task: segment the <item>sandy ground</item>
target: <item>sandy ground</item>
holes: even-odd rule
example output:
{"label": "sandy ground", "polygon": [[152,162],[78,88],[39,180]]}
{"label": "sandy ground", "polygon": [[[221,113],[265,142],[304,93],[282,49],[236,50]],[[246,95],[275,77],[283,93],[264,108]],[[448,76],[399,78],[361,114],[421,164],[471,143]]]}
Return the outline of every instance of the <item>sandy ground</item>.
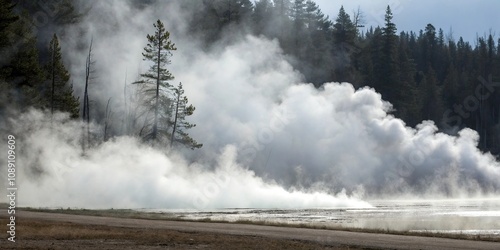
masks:
{"label": "sandy ground", "polygon": [[[337,231],[239,224],[170,221],[156,220],[132,219],[90,216],[22,211],[17,211],[16,243],[8,242],[6,232],[2,238],[0,249],[496,249],[500,249],[500,243],[423,237]],[[2,225],[7,223],[6,213],[4,209],[0,214]]]}

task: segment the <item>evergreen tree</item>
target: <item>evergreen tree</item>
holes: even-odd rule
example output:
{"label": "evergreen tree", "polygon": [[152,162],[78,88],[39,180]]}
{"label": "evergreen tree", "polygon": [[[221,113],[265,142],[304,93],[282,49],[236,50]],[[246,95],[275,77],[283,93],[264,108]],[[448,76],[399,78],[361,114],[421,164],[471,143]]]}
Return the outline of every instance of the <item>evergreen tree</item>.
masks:
{"label": "evergreen tree", "polygon": [[9,92],[12,86],[7,82],[6,77],[10,74],[9,70],[7,66],[10,60],[10,53],[12,42],[9,38],[11,37],[12,29],[12,25],[20,18],[13,13],[14,4],[12,4],[10,0],[0,0],[0,117],[3,117],[3,115],[6,111],[6,106],[9,104],[8,100],[12,100]]}
{"label": "evergreen tree", "polygon": [[338,46],[342,44],[345,44],[352,45],[354,42],[356,34],[356,28],[352,22],[351,18],[350,18],[349,14],[346,13],[343,6],[340,7],[339,13],[333,26],[334,30],[333,31],[333,35],[334,43]]}
{"label": "evergreen tree", "polygon": [[500,59],[500,37],[497,42],[497,56],[496,54],[497,59]]}
{"label": "evergreen tree", "polygon": [[27,13],[27,19],[35,21],[36,26],[32,29],[37,39],[37,47],[40,53],[40,57],[42,61],[46,61],[50,60],[50,55],[47,46],[52,38],[52,34],[56,33],[61,37],[65,37],[66,27],[70,25],[76,24],[81,21],[88,9],[81,12],[75,7],[77,4],[77,0],[45,0],[41,1],[25,0],[18,0],[16,8],[21,12]]}
{"label": "evergreen tree", "polygon": [[[382,45],[381,52],[382,58],[379,64],[378,78],[381,82],[379,90],[385,99],[394,103],[401,100],[399,93],[403,92],[399,89],[403,86],[398,85],[399,73],[397,61],[397,46],[398,38],[396,34],[396,25],[392,22],[393,16],[390,6],[387,6],[385,17],[385,26],[382,30]],[[396,105],[396,107],[400,105]]]}
{"label": "evergreen tree", "polygon": [[380,63],[383,58],[382,50],[380,49],[382,46],[382,30],[379,26],[377,28],[369,30],[366,35],[367,41],[365,41],[366,46],[362,49],[361,63],[360,70],[363,75],[364,80],[366,85],[373,87],[380,91],[382,83],[380,77],[381,64]]}
{"label": "evergreen tree", "polygon": [[436,29],[432,24],[428,24],[425,29],[425,32],[422,40],[422,53],[423,59],[422,63],[421,70],[427,73],[429,69],[436,70],[437,60],[436,62],[438,51],[438,42],[436,36]]}
{"label": "evergreen tree", "polygon": [[290,47],[292,43],[290,40],[291,22],[290,18],[291,14],[291,4],[290,0],[274,0],[274,4],[273,15],[274,13],[273,23],[275,23],[276,27],[273,35],[279,39],[284,50],[291,52]]}
{"label": "evergreen tree", "polygon": [[255,6],[253,14],[254,31],[255,29],[256,34],[261,34],[270,35],[270,30],[268,26],[271,22],[273,7],[271,0],[259,0],[255,2]]}
{"label": "evergreen tree", "polygon": [[494,67],[496,63],[496,57],[495,59],[496,49],[495,42],[491,33],[488,37],[487,42],[487,48],[488,52],[487,59],[486,68],[485,66],[486,74],[484,75],[489,75],[493,73],[495,67]]}
{"label": "evergreen tree", "polygon": [[400,36],[400,39],[398,51],[399,59],[398,57],[399,71],[399,82],[397,86],[395,86],[395,95],[400,99],[394,104],[397,105],[396,115],[401,118],[410,125],[413,126],[421,122],[421,116],[417,96],[417,88],[415,80],[416,66],[414,60],[409,57],[410,51],[409,47],[410,35],[402,32]]}
{"label": "evergreen tree", "polygon": [[[309,66],[309,70],[303,72],[308,75],[307,80],[308,82],[312,82],[315,86],[319,86],[324,83],[331,81],[331,73],[325,65],[333,65],[333,60],[330,53],[324,53],[332,50],[331,37],[333,23],[322,13],[317,4],[310,0],[306,2],[305,12],[305,26],[306,28],[303,47],[305,52],[304,61]],[[302,65],[307,66],[305,63]]]}
{"label": "evergreen tree", "polygon": [[40,1],[22,0],[17,2],[20,9],[28,12],[30,16],[36,16],[35,14],[42,9],[50,18],[44,20],[46,28],[54,28],[58,26],[66,25],[70,24],[74,24],[80,21],[83,15],[76,10],[75,5],[76,0],[48,0]]}
{"label": "evergreen tree", "polygon": [[193,115],[195,108],[193,105],[188,105],[188,100],[186,96],[184,96],[184,91],[181,83],[179,83],[178,87],[174,89],[174,95],[173,100],[171,103],[171,109],[172,117],[170,120],[170,124],[172,128],[171,136],[170,141],[170,146],[172,147],[175,141],[183,145],[192,149],[201,148],[204,144],[200,144],[193,139],[189,135],[189,134],[185,131],[196,126],[195,124],[192,124],[186,121],[186,117]]}
{"label": "evergreen tree", "polygon": [[316,31],[320,31],[325,34],[331,32],[331,28],[333,24],[329,19],[329,17],[324,14],[319,7],[315,2],[311,0],[307,0],[305,8],[306,14],[305,19],[305,23],[307,28],[312,35],[316,35],[313,33]]}
{"label": "evergreen tree", "polygon": [[348,73],[350,71],[351,61],[351,57],[356,50],[357,49],[355,45],[356,29],[354,25],[351,20],[350,16],[344,10],[343,6],[340,7],[339,13],[333,26],[333,39],[334,47],[333,45],[334,71],[334,79],[339,82],[346,81],[350,81]]}
{"label": "evergreen tree", "polygon": [[441,121],[444,112],[442,103],[441,94],[441,90],[438,85],[436,74],[432,68],[429,68],[427,73],[420,84],[421,88],[421,97],[422,103],[420,104],[422,108],[422,117],[425,120]]}
{"label": "evergreen tree", "polygon": [[276,15],[281,19],[286,19],[290,16],[291,6],[292,5],[290,1],[291,0],[273,0],[275,11]]}
{"label": "evergreen tree", "polygon": [[[9,26],[18,20],[19,18],[16,14],[12,13],[15,6],[15,4],[12,4],[10,0],[0,0],[0,51],[3,52],[3,48],[7,47],[11,45],[11,43],[9,40],[10,35],[8,34],[10,33]],[[1,63],[6,63],[4,62],[0,62]],[[2,59],[4,59],[3,56]]]}
{"label": "evergreen tree", "polygon": [[63,64],[60,44],[56,34],[54,34],[49,46],[50,60],[46,66],[46,72],[50,87],[50,110],[52,115],[56,109],[57,110],[70,113],[71,118],[79,118],[79,101],[73,95],[73,89],[72,85],[69,85],[70,75]]}
{"label": "evergreen tree", "polygon": [[292,6],[291,11],[291,17],[293,21],[292,31],[293,47],[293,54],[300,59],[304,59],[309,51],[306,51],[307,44],[310,42],[308,34],[306,34],[306,26],[305,22],[306,17],[305,0],[295,0]]}
{"label": "evergreen tree", "polygon": [[292,19],[294,22],[294,28],[296,32],[299,32],[305,28],[306,14],[306,4],[305,0],[295,0],[292,6],[291,11],[291,15]]}
{"label": "evergreen tree", "polygon": [[245,22],[250,20],[253,12],[253,7],[254,9],[253,3],[249,0],[216,0],[212,2],[207,2],[207,4],[211,4],[213,9],[215,9],[219,19],[219,25],[221,28],[229,24]]}
{"label": "evergreen tree", "polygon": [[[186,117],[192,115],[195,109],[192,105],[188,105],[188,101],[181,84],[176,88],[167,83],[174,78],[166,67],[170,62],[172,51],[176,50],[175,45],[170,39],[170,33],[166,31],[162,22],[159,19],[154,26],[156,28],[155,35],[148,35],[148,44],[144,49],[144,60],[151,61],[153,65],[147,73],[141,75],[143,79],[134,83],[140,85],[144,99],[145,110],[146,114],[144,119],[146,124],[141,130],[141,135],[143,130],[151,130],[145,135],[145,139],[150,139],[161,143],[160,139],[169,140],[171,148],[176,141],[192,149],[199,148],[203,145],[199,144],[187,134],[186,130],[196,126],[185,121]],[[150,120],[151,112],[153,117]]]}
{"label": "evergreen tree", "polygon": [[436,62],[435,69],[439,83],[445,82],[444,81],[445,77],[446,77],[446,73],[448,66],[451,62],[451,54],[450,54],[448,49],[445,44],[444,31],[440,28],[438,32],[437,41],[436,55],[435,64]]}
{"label": "evergreen tree", "polygon": [[459,81],[458,77],[459,75],[453,63],[451,63],[448,68],[446,77],[443,83],[443,100],[444,104],[448,107],[453,107],[455,101],[460,99],[459,98]]}
{"label": "evergreen tree", "polygon": [[4,84],[8,84],[8,98],[13,101],[9,105],[22,109],[32,106],[39,108],[47,106],[43,96],[45,90],[43,83],[45,76],[39,61],[39,52],[36,46],[37,40],[32,31],[32,23],[28,22],[29,19],[25,17],[18,20],[10,25],[4,30],[7,36],[7,45],[2,52],[2,60],[6,60],[2,64],[0,76],[5,79]]}
{"label": "evergreen tree", "polygon": [[[174,79],[173,75],[168,70],[166,67],[171,61],[172,51],[176,50],[175,44],[170,39],[170,33],[165,28],[163,23],[158,19],[157,22],[153,25],[155,29],[155,35],[147,35],[148,43],[144,50],[143,54],[144,60],[152,62],[152,66],[147,73],[140,75],[143,79],[135,83],[143,85],[143,89],[145,97],[145,102],[146,112],[150,113],[151,110],[153,114],[153,119],[152,123],[147,124],[145,129],[150,130],[145,136],[145,139],[157,140],[158,136],[158,131],[160,126],[164,126],[167,124],[159,124],[160,108],[160,101],[164,99],[168,99],[168,94],[170,91],[171,85],[167,82]],[[144,118],[149,120],[149,117]]]}

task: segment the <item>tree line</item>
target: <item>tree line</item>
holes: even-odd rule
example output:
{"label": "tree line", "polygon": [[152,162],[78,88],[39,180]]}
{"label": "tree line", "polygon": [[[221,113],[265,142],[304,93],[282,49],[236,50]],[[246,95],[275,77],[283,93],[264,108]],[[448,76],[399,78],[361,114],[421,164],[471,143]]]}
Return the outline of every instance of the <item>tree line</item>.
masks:
{"label": "tree line", "polygon": [[33,31],[34,26],[28,12],[8,0],[0,0],[0,52],[2,60],[0,68],[1,113],[5,116],[8,107],[19,110],[24,110],[30,107],[34,107],[48,110],[52,114],[56,111],[68,112],[72,118],[79,118],[79,100],[74,95],[69,73],[63,63],[60,43],[57,35],[53,34],[50,41],[46,46],[45,57],[41,59],[37,44],[37,38]]}
{"label": "tree line", "polygon": [[[92,90],[97,68],[93,59],[92,40],[88,49],[88,55],[86,59],[84,92],[80,94],[74,92],[71,77],[63,62],[63,57],[57,32],[61,26],[78,22],[81,15],[74,7],[71,0],[52,0],[46,2],[55,9],[59,9],[61,14],[52,18],[53,25],[45,24],[42,31],[37,30],[33,13],[37,13],[36,6],[28,2],[14,3],[9,0],[0,0],[0,51],[2,60],[0,64],[0,116],[7,117],[10,111],[24,111],[33,107],[45,111],[53,116],[55,112],[68,112],[70,119],[82,119],[84,125],[82,129],[82,148],[83,152],[91,146],[106,140],[115,135],[129,135],[138,136],[156,146],[173,148],[175,144],[194,149],[203,147],[186,132],[197,125],[188,122],[186,118],[194,113],[195,107],[189,104],[181,83],[174,87],[170,82],[174,78],[167,68],[173,51],[176,50],[175,45],[170,39],[170,33],[166,31],[163,23],[159,20],[154,24],[155,34],[146,36],[148,43],[143,52],[144,59],[152,64],[151,69],[140,75],[140,80],[133,82],[137,86],[134,90],[136,99],[125,96],[125,103],[128,97],[134,111],[125,110],[118,119],[127,125],[125,129],[119,130],[112,125],[114,113],[110,104],[113,96],[109,97],[105,110],[98,106],[92,107]],[[48,47],[40,46],[38,37],[49,31],[54,31]],[[91,127],[92,122],[100,123],[104,131],[96,131]],[[81,103],[79,96],[83,96]],[[104,118],[99,116],[104,113]]]}
{"label": "tree line", "polygon": [[[356,87],[373,87],[388,101],[393,104],[392,114],[404,120],[409,126],[415,126],[423,120],[433,120],[442,131],[452,134],[465,127],[475,129],[481,135],[480,148],[498,155],[500,151],[500,96],[495,87],[500,78],[500,41],[493,33],[477,38],[472,44],[461,37],[457,38],[430,24],[418,31],[398,31],[389,6],[386,11],[383,26],[364,27],[363,13],[361,8],[349,14],[342,6],[336,17],[331,18],[324,14],[313,0],[184,0],[176,3],[192,17],[187,21],[188,35],[200,40],[207,49],[237,34],[252,34],[278,40],[284,53],[294,58],[290,63],[304,75],[306,82],[313,83],[318,89],[326,82],[350,82]],[[57,4],[63,11],[35,34],[29,17],[39,8],[29,1],[20,1],[16,7],[10,0],[0,0],[0,49],[1,53],[0,90],[1,100],[0,111],[4,116],[7,104],[21,109],[32,106],[45,109],[69,112],[74,117],[80,117],[86,121],[97,120],[108,128],[104,138],[120,133],[140,135],[147,140],[162,140],[166,145],[175,141],[190,146],[200,145],[187,135],[186,130],[195,125],[187,123],[184,119],[195,111],[188,103],[180,83],[174,84],[167,67],[175,47],[164,44],[159,54],[153,51],[155,44],[154,38],[168,33],[155,23],[155,34],[147,37],[149,44],[144,53],[144,58],[157,66],[142,74],[134,84],[141,93],[134,94],[135,99],[128,102],[125,114],[119,114],[125,127],[119,131],[109,124],[115,114],[109,104],[106,108],[98,106],[91,108],[92,71],[99,68],[90,60],[87,65],[86,93],[74,93],[71,86],[72,81],[62,63],[57,35],[51,34],[62,32],[64,26],[80,22],[86,11],[75,8],[72,0],[50,0],[45,2]],[[156,3],[152,1],[129,0],[140,9]],[[90,119],[92,111],[99,116]],[[132,107],[132,102],[144,104]]]}
{"label": "tree line", "polygon": [[455,38],[451,32],[446,33],[430,24],[419,31],[398,31],[391,9],[387,6],[384,26],[364,27],[363,12],[359,7],[350,14],[342,7],[335,18],[327,17],[313,0],[258,0],[254,2],[247,0],[185,0],[182,5],[195,13],[189,24],[190,32],[204,41],[205,46],[209,47],[230,34],[243,30],[252,34],[278,40],[285,54],[293,56],[292,65],[304,75],[306,82],[312,83],[319,88],[326,82],[350,82],[356,87],[373,87],[382,95],[383,99],[393,104],[393,114],[402,119],[410,126],[414,126],[424,120],[432,120],[444,132],[452,134],[465,127],[472,128],[480,134],[480,149],[496,154],[500,154],[500,94],[493,86],[500,81],[500,39],[495,38],[494,32],[478,38],[472,44],[461,37]]}

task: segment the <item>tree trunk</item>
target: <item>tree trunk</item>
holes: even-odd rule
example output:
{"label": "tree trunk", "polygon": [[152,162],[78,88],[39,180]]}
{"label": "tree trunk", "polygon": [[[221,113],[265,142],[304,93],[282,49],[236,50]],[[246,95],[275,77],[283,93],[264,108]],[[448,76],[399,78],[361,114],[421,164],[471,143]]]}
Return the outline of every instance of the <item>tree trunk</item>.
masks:
{"label": "tree trunk", "polygon": [[90,146],[90,126],[89,128],[90,120],[90,114],[88,90],[89,86],[91,70],[91,66],[92,62],[91,56],[92,50],[93,40],[91,40],[89,51],[86,64],[85,86],[84,94],[83,115],[83,120],[86,124],[86,130],[87,146]]}
{"label": "tree trunk", "polygon": [[55,42],[53,42],[52,47],[52,74],[51,79],[52,77],[51,88],[51,115],[52,117],[54,112],[55,98],[55,60],[56,46]]}
{"label": "tree trunk", "polygon": [[174,120],[173,129],[171,137],[170,146],[171,147],[173,146],[174,138],[175,138],[175,134],[177,126],[178,115],[179,111],[180,97],[180,93],[177,93],[177,101],[176,105],[175,116]]}
{"label": "tree trunk", "polygon": [[108,136],[109,120],[111,119],[112,113],[109,109],[109,105],[110,105],[111,98],[109,98],[107,104],[105,114],[105,119],[104,132],[104,136],[103,140],[106,141],[108,140]]}
{"label": "tree trunk", "polygon": [[154,120],[152,136],[153,140],[156,140],[157,136],[158,121],[159,103],[159,98],[160,78],[160,73],[161,53],[162,44],[161,35],[162,35],[160,31],[158,33],[158,49],[157,68],[157,78],[155,102],[155,116]]}
{"label": "tree trunk", "polygon": [[124,120],[122,129],[122,133],[128,135],[129,126],[130,118],[129,120],[130,113],[127,100],[127,72],[126,72],[125,76],[124,89],[124,93],[123,91],[124,97],[124,111],[125,109]]}

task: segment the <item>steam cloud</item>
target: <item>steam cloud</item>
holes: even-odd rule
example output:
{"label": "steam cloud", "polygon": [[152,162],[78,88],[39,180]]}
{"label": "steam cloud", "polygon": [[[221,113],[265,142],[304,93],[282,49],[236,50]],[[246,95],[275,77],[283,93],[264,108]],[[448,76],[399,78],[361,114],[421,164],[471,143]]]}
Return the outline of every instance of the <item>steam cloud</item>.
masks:
{"label": "steam cloud", "polygon": [[33,110],[10,121],[12,133],[22,136],[25,143],[19,145],[19,167],[20,204],[28,206],[131,207],[191,208],[248,207],[365,207],[370,205],[354,197],[370,198],[392,196],[446,196],[450,197],[496,195],[500,189],[500,165],[492,155],[477,150],[478,136],[475,131],[464,129],[456,137],[439,133],[432,122],[424,121],[415,128],[406,127],[403,121],[390,115],[391,104],[383,101],[375,90],[368,88],[356,90],[350,83],[328,83],[316,90],[311,84],[303,84],[301,75],[291,67],[276,41],[237,32],[228,33],[224,41],[208,49],[202,49],[184,28],[190,14],[179,10],[175,3],[159,3],[154,7],[139,11],[123,1],[93,1],[89,17],[78,27],[71,27],[63,38],[62,46],[69,61],[77,92],[81,88],[86,54],[82,49],[82,38],[75,39],[81,30],[88,30],[94,38],[94,51],[98,76],[94,88],[99,88],[91,98],[102,103],[113,96],[117,113],[123,112],[123,82],[126,72],[131,79],[149,66],[142,62],[141,53],[155,19],[163,20],[178,48],[172,59],[171,72],[183,83],[190,101],[197,109],[191,121],[199,125],[191,131],[192,137],[205,144],[202,149],[192,152],[162,152],[140,143],[134,138],[119,136],[91,150],[82,156],[79,136],[82,125],[60,114],[53,126],[42,112]]}

